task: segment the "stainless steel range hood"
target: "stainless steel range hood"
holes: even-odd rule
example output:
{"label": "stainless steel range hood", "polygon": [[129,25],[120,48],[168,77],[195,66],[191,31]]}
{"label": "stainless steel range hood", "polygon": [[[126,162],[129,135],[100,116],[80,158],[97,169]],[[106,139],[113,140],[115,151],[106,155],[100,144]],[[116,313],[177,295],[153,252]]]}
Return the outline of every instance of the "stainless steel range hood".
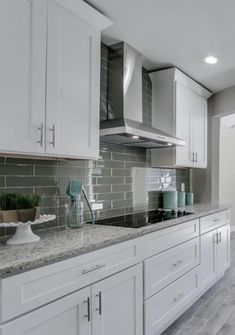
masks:
{"label": "stainless steel range hood", "polygon": [[100,139],[102,142],[147,148],[159,148],[180,145],[182,146],[186,144],[183,140],[176,138],[157,129],[143,124],[142,99],[142,55],[125,43],[122,42],[109,47],[109,60],[108,83],[108,103],[107,120],[101,122]]}

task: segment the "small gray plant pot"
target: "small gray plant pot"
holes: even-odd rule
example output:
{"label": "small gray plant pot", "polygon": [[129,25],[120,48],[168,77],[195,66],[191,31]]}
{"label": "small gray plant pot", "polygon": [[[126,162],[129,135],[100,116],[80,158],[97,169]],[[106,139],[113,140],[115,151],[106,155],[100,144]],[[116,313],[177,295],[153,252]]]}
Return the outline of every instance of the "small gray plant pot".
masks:
{"label": "small gray plant pot", "polygon": [[2,213],[2,221],[6,223],[17,222],[18,222],[18,214],[16,210],[4,210],[0,213]]}
{"label": "small gray plant pot", "polygon": [[32,223],[35,219],[36,213],[36,209],[34,208],[32,209],[21,209],[17,210],[18,216],[18,220],[21,222],[26,222],[31,221]]}

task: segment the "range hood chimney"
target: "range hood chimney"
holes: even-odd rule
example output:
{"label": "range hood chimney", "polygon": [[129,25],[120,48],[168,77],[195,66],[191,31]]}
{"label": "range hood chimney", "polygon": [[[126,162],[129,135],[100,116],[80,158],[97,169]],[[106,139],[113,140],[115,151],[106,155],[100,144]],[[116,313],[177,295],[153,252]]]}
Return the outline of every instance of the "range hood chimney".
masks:
{"label": "range hood chimney", "polygon": [[143,124],[142,100],[142,55],[126,43],[122,42],[109,47],[109,60],[108,83],[108,105],[107,120],[101,121],[100,140],[103,142],[145,148],[159,148],[179,145],[184,146],[185,142],[161,131],[153,127],[147,126]]}

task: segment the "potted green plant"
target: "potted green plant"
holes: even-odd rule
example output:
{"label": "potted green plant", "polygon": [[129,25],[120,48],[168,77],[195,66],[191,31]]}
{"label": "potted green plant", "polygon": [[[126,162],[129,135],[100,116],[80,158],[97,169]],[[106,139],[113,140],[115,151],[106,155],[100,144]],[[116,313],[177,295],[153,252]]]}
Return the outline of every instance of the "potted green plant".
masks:
{"label": "potted green plant", "polygon": [[18,214],[16,210],[17,205],[16,204],[16,200],[17,194],[15,193],[0,193],[0,208],[2,215],[2,221],[6,223],[15,222],[19,221],[18,220]]}
{"label": "potted green plant", "polygon": [[35,194],[31,194],[27,195],[18,194],[17,196],[16,203],[18,216],[18,220],[22,222],[34,221],[37,216],[39,217],[39,210],[40,196]]}

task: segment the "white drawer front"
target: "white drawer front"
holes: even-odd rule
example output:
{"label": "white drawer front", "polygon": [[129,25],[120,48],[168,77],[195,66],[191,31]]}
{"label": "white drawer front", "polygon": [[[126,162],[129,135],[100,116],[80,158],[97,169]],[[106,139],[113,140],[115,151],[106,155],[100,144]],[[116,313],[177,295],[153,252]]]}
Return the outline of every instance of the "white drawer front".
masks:
{"label": "white drawer front", "polygon": [[196,296],[198,292],[198,288],[197,269],[195,269],[190,272],[176,281],[175,282],[152,297],[144,303],[145,323],[144,327],[145,329],[145,335],[157,335],[161,334],[161,332],[177,314],[184,310],[185,306],[189,305],[190,301],[193,301]]}
{"label": "white drawer front", "polygon": [[149,234],[144,237],[144,243],[145,257],[149,257],[156,254],[166,250],[186,241],[194,238],[199,236],[199,221],[197,218],[196,220],[188,221],[184,223],[174,226]]}
{"label": "white drawer front", "polygon": [[200,233],[203,234],[219,227],[228,223],[229,223],[230,219],[230,211],[228,210],[220,212],[210,215],[206,216],[200,219]]}
{"label": "white drawer front", "polygon": [[45,304],[97,281],[123,269],[138,263],[143,260],[142,255],[143,255],[141,239],[135,239],[80,256],[56,263],[37,269],[4,279],[0,281],[0,305],[4,307],[0,311],[0,322],[3,322]]}
{"label": "white drawer front", "polygon": [[144,263],[144,295],[145,299],[147,299],[192,269],[198,265],[200,261],[199,258],[199,237],[191,240],[161,253],[148,259]]}

